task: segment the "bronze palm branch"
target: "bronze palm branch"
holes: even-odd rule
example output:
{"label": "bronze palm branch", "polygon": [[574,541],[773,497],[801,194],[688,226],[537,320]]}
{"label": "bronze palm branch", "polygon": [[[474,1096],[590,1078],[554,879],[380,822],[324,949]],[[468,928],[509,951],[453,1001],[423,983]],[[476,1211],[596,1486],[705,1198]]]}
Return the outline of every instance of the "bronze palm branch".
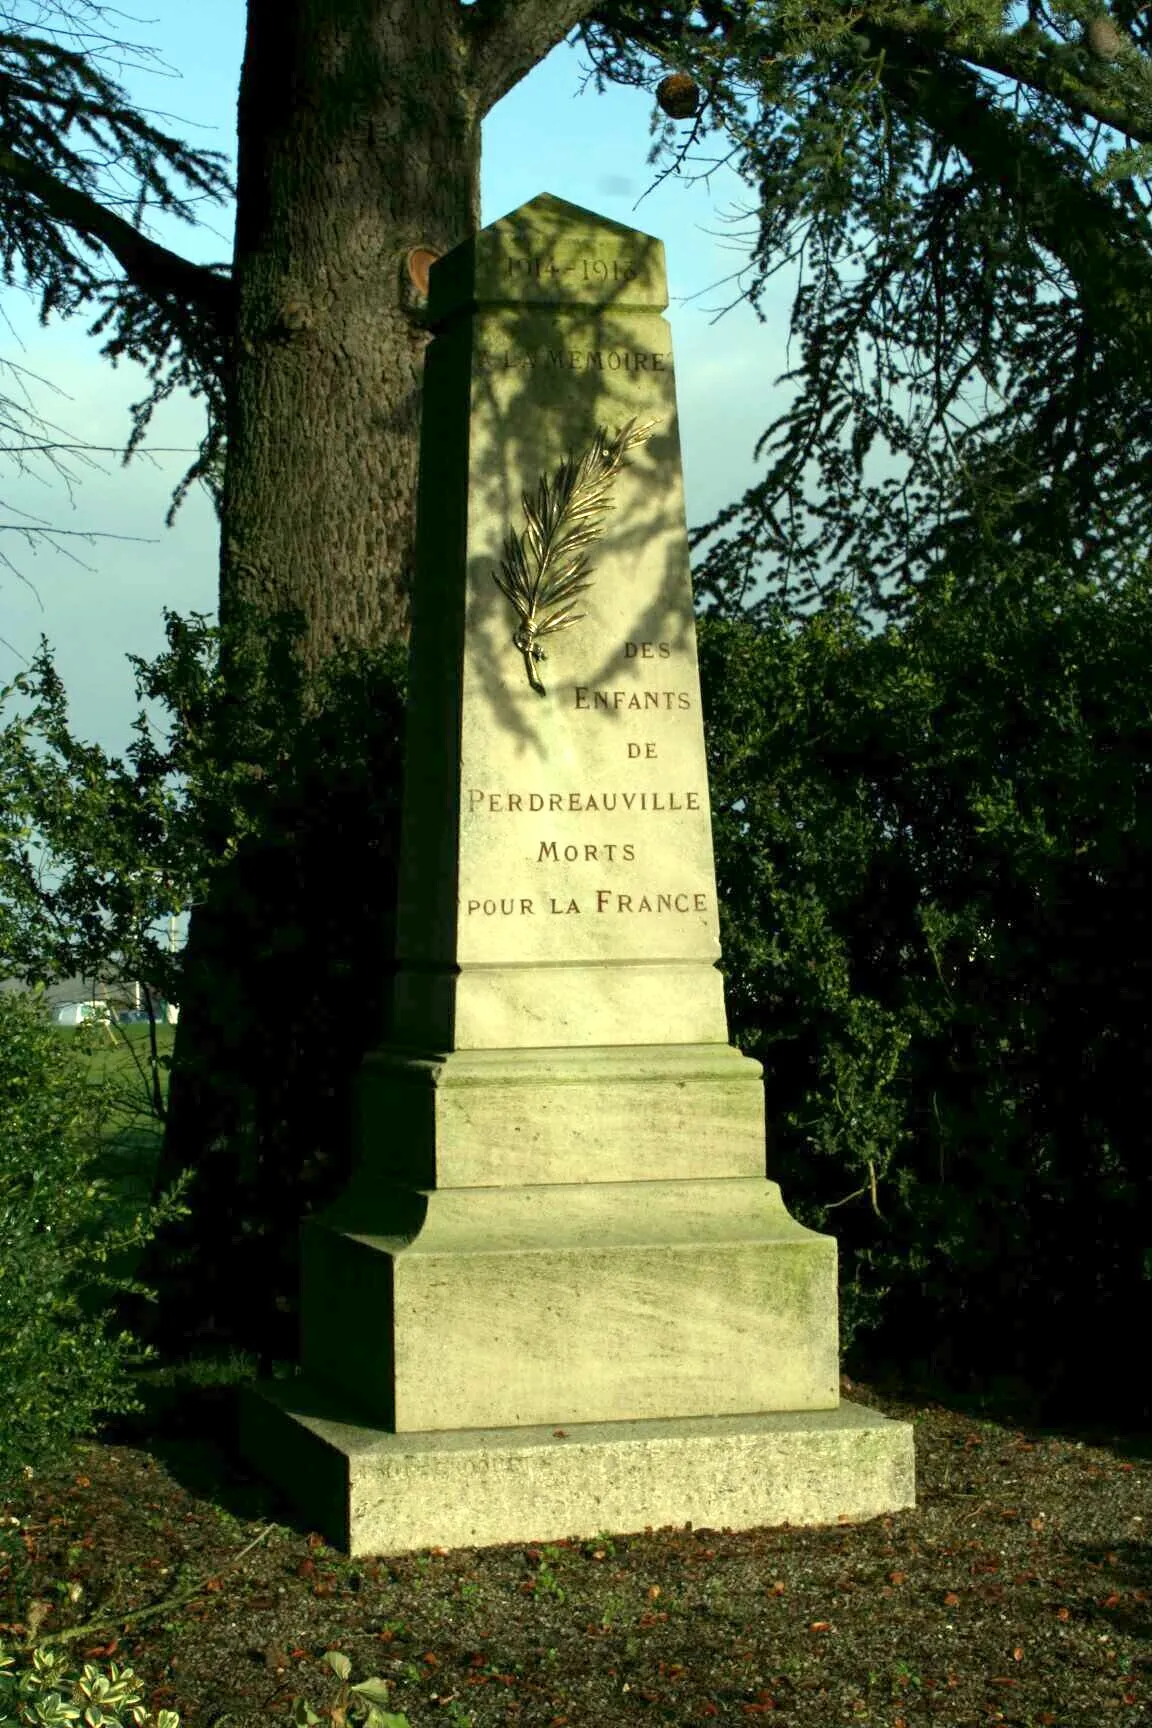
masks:
{"label": "bronze palm branch", "polygon": [[647,440],[656,420],[637,427],[634,417],[611,438],[603,428],[598,429],[591,445],[578,460],[570,453],[550,477],[541,477],[534,500],[523,493],[524,532],[506,537],[501,570],[492,572],[495,581],[515,609],[520,621],[511,641],[522,653],[530,687],[540,695],[547,694],[535,667],[546,656],[539,640],[577,622],[586,615],[573,609],[573,602],[591,583],[591,567],[586,548],[600,535],[610,503],[608,495],[612,480],[624,465],[627,452]]}

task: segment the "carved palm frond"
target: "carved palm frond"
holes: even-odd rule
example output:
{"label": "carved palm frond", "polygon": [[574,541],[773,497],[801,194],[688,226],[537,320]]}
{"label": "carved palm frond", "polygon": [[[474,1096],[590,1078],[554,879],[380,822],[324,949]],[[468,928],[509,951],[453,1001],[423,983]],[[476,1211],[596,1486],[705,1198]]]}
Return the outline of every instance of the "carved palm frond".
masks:
{"label": "carved palm frond", "polygon": [[585,614],[574,609],[574,601],[590,584],[592,567],[586,550],[603,530],[604,518],[611,505],[608,491],[628,452],[648,439],[656,420],[637,426],[634,417],[611,438],[601,427],[582,457],[566,456],[551,477],[540,478],[535,498],[523,494],[524,532],[510,534],[505,541],[501,569],[492,576],[520,617],[512,640],[523,656],[530,685],[540,696],[546,693],[535,667],[545,656],[538,640],[578,622]]}

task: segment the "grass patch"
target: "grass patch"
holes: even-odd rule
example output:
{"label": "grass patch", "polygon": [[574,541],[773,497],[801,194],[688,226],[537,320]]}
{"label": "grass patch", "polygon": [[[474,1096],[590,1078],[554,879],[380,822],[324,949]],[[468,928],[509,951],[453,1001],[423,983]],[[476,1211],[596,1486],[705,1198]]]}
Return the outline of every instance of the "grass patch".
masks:
{"label": "grass patch", "polygon": [[92,1025],[76,1028],[60,1026],[52,1028],[61,1041],[71,1042],[85,1062],[90,1080],[104,1089],[105,1106],[100,1125],[100,1171],[115,1187],[148,1194],[163,1133],[163,1122],[155,1101],[158,1090],[161,1109],[166,1105],[175,1028],[163,1022],[155,1027],[155,1068],[153,1064],[152,1028],[142,1022],[108,1028]]}
{"label": "grass patch", "polygon": [[[88,1079],[102,1090],[97,1153],[90,1173],[108,1183],[109,1218],[117,1226],[127,1225],[149,1203],[164,1132],[162,1110],[166,1106],[175,1028],[165,1022],[154,1027],[137,1022],[109,1028],[91,1023],[80,1027],[53,1026],[54,1035],[74,1049],[85,1065]],[[108,1269],[122,1277],[134,1277],[147,1249],[145,1243],[111,1256]]]}

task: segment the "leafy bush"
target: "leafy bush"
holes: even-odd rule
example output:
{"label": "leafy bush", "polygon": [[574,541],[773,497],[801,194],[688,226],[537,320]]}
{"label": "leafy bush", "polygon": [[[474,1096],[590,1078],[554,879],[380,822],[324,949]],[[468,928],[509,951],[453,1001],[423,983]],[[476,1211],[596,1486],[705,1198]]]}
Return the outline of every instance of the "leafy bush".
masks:
{"label": "leafy bush", "polygon": [[158,1202],[123,1227],[114,1222],[107,1184],[89,1172],[99,1153],[103,1090],[89,1079],[81,1052],[82,1029],[65,1043],[50,1025],[37,997],[16,993],[0,994],[0,1405],[0,1488],[20,1471],[50,1466],[65,1457],[72,1443],[93,1433],[98,1414],[141,1409],[126,1370],[150,1356],[126,1330],[109,1337],[97,1292],[130,1290],[148,1299],[147,1288],[102,1270],[112,1255],[147,1240],[160,1222],[184,1213],[177,1199],[187,1180],[181,1177]]}
{"label": "leafy bush", "polygon": [[[148,664],[132,655],[138,698],[164,710],[163,734],[142,711],[123,759],[74,735],[64,689],[45,643],[29,670],[0,692],[0,974],[30,981],[70,975],[146,980],[182,1012],[172,1057],[153,1034],[145,1052],[129,1040],[154,1118],[165,1125],[154,1198],[189,1166],[197,1171],[185,1225],[160,1232],[141,1259],[139,1273],[163,1292],[159,1305],[123,1300],[116,1307],[123,1325],[177,1359],[190,1344],[255,1350],[266,1363],[296,1350],[299,1218],[341,1191],[352,1165],[355,1072],[387,1020],[392,952],[406,657],[400,644],[366,650],[345,644],[317,673],[298,653],[304,621],[287,610],[272,620],[236,606],[226,635],[200,615],[164,614],[168,649]],[[167,915],[193,907],[186,949],[169,951]],[[214,1199],[223,1180],[237,1203],[222,1209]]]}
{"label": "leafy bush", "polygon": [[[374,1677],[360,1683],[350,1684],[351,1663],[345,1654],[336,1650],[328,1650],[323,1658],[341,1682],[336,1703],[327,1712],[332,1722],[361,1721],[365,1728],[410,1728],[406,1714],[386,1711],[383,1707],[388,1699],[390,1688],[387,1681]],[[303,1698],[298,1696],[292,1700],[290,1720],[298,1728],[308,1728],[322,1718]]]}
{"label": "leafy bush", "polygon": [[1152,1087],[1152,1048],[1147,1037],[1152,979],[1152,720],[1152,575],[1146,565],[1107,589],[1040,562],[1011,556],[962,580],[938,575],[916,590],[901,621],[870,630],[838,599],[803,620],[769,609],[764,621],[705,619],[700,629],[729,1011],[735,1040],[765,1063],[772,1169],[800,1216],[840,1238],[846,1335],[872,1329],[871,1350],[964,1377],[1018,1376],[1042,1394],[1092,1400],[1148,1390],[1131,1371],[1128,1342],[1152,1321],[1152,1175],[1143,1144]]}
{"label": "leafy bush", "polygon": [[[124,1728],[126,1717],[139,1728],[153,1720],[143,1706],[134,1670],[111,1663],[108,1677],[88,1663],[79,1675],[68,1673],[67,1657],[55,1649],[36,1647],[22,1674],[15,1671],[15,1660],[0,1641],[0,1728],[14,1722],[57,1728],[79,1721],[103,1724],[103,1728]],[[341,1651],[328,1650],[323,1658],[341,1682],[336,1702],[325,1712],[333,1722],[361,1722],[364,1728],[410,1728],[406,1714],[384,1710],[391,1689],[388,1682],[377,1677],[350,1684],[351,1662]],[[307,1728],[323,1718],[302,1696],[293,1698],[287,1719],[298,1728]],[[156,1728],[179,1728],[179,1713],[162,1708],[155,1718]]]}
{"label": "leafy bush", "polygon": [[[86,1662],[80,1675],[69,1674],[66,1655],[56,1650],[35,1649],[31,1662],[20,1675],[15,1672],[13,1659],[0,1643],[0,1728],[14,1722],[57,1728],[79,1721],[102,1724],[104,1728],[123,1728],[126,1719],[140,1728],[153,1720],[141,1704],[134,1670],[111,1663],[108,1677]],[[156,1728],[178,1728],[179,1713],[162,1709],[155,1718]]]}

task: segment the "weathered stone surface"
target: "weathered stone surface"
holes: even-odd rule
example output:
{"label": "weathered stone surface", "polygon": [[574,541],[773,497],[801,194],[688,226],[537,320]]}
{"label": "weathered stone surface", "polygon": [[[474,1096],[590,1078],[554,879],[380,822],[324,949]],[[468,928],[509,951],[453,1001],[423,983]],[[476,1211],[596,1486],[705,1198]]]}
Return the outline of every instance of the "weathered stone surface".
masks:
{"label": "weathered stone surface", "polygon": [[351,1192],[321,1219],[303,1226],[303,1365],[308,1376],[342,1390],[387,1428],[399,1431],[612,1421],[736,1412],[833,1408],[838,1396],[836,1251],[834,1241],[802,1227],[785,1212],[776,1184],[757,1178],[510,1187],[420,1193],[396,1189]]}
{"label": "weathered stone surface", "polygon": [[267,1473],[287,1490],[313,1525],[351,1555],[397,1553],[436,1545],[453,1547],[626,1533],[686,1524],[723,1529],[860,1521],[915,1504],[912,1429],[845,1401],[835,1410],[591,1425],[391,1435],[349,1419],[347,1407],[323,1393],[289,1381],[247,1395],[241,1412],[244,1449],[267,1460]]}
{"label": "weathered stone surface", "polygon": [[419,1189],[507,1185],[763,1176],[765,1164],[763,1087],[760,1066],[726,1045],[700,1044],[457,1051],[432,1057],[394,1049],[375,1052],[366,1059],[360,1089],[361,1143],[366,1147],[391,1143],[390,1177]]}

